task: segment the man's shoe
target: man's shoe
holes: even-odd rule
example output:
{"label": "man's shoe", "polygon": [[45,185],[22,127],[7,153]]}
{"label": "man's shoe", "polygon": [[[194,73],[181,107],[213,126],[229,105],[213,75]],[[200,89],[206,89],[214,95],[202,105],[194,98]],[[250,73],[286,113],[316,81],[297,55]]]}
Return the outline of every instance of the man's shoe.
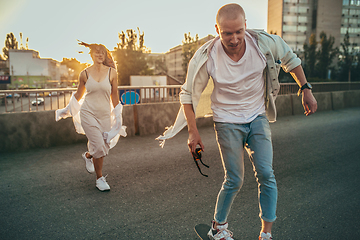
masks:
{"label": "man's shoe", "polygon": [[212,225],[207,235],[208,235],[209,239],[214,240],[235,240],[232,238],[233,234],[233,233],[227,229],[228,227],[228,223],[226,223],[222,225],[217,225],[215,228],[215,220],[214,222],[213,220]]}
{"label": "man's shoe", "polygon": [[106,181],[106,175],[105,177],[103,176],[101,177],[100,178],[96,180],[96,187],[101,191],[109,191],[110,189],[110,187]]}
{"label": "man's shoe", "polygon": [[259,235],[259,240],[272,240],[273,239],[271,233],[267,233],[261,232],[260,237]]}
{"label": "man's shoe", "polygon": [[86,164],[86,168],[89,173],[93,173],[95,171],[93,162],[92,158],[87,158],[86,155],[87,152],[84,152],[82,155],[82,157],[84,160]]}

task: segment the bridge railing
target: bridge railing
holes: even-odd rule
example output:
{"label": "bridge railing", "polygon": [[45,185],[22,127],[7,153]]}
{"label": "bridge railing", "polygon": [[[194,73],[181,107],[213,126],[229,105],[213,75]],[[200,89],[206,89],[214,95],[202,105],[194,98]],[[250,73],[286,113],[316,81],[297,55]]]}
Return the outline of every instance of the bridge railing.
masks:
{"label": "bridge railing", "polygon": [[[54,110],[65,107],[68,103],[71,97],[72,93],[76,91],[76,88],[55,88],[53,89],[40,89],[18,90],[0,90],[0,113],[13,112],[28,112],[35,111]],[[149,86],[145,87],[127,86],[122,86],[118,87],[120,99],[121,103],[125,105],[142,104],[161,102],[175,102],[179,101],[179,94],[181,85],[168,85],[166,86]]]}
{"label": "bridge railing", "polygon": [[[341,91],[356,90],[360,90],[360,82],[314,82],[310,84],[313,86],[313,92],[328,92]],[[299,87],[296,83],[280,83],[281,87],[280,90],[279,95],[292,94],[298,93]]]}
{"label": "bridge railing", "polygon": [[[68,103],[73,92],[76,91],[76,88],[56,88],[52,89],[39,89],[17,90],[0,90],[0,114],[10,112],[28,112],[35,111],[54,110],[65,107]],[[161,102],[175,102],[179,101],[179,96],[181,85],[169,85],[165,86],[148,86],[144,87],[130,86],[118,86],[120,100],[122,103],[127,105],[142,104]],[[349,83],[339,82],[332,82],[330,83],[312,83],[313,87],[313,92],[326,92],[335,91],[360,90],[360,82],[353,82]],[[292,94],[296,94],[299,88],[296,83],[281,83],[279,95]]]}

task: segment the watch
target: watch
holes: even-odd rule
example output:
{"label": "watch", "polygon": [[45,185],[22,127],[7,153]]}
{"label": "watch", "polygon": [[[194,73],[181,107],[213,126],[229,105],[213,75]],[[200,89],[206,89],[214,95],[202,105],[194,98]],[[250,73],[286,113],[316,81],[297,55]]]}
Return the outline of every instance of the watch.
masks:
{"label": "watch", "polygon": [[308,89],[312,90],[312,85],[311,84],[307,82],[307,83],[304,84],[298,91],[297,95],[299,96],[304,89]]}

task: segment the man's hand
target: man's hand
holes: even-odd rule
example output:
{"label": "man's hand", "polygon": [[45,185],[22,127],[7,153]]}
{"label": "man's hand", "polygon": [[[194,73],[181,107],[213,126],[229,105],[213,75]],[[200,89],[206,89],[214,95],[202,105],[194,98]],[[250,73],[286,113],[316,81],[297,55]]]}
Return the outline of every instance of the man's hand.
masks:
{"label": "man's hand", "polygon": [[188,130],[189,134],[188,143],[189,150],[191,153],[195,153],[195,151],[198,144],[202,150],[203,151],[204,151],[204,147],[196,125],[195,115],[192,104],[185,104],[183,105],[185,117],[187,121]]}
{"label": "man's hand", "polygon": [[304,89],[302,92],[302,104],[304,108],[305,112],[303,113],[307,116],[308,116],[316,112],[317,108],[317,102],[312,93],[310,89]]}
{"label": "man's hand", "polygon": [[197,130],[195,131],[189,131],[188,145],[190,153],[195,153],[196,147],[199,145],[203,152],[204,150],[204,146],[201,140],[201,138],[198,131]]}

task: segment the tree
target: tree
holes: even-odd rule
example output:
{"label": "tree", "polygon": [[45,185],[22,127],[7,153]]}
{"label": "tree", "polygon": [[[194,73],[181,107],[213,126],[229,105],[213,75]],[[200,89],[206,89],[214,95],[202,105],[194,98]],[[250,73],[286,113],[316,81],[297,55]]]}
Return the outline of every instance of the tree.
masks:
{"label": "tree", "polygon": [[352,67],[351,78],[352,80],[350,81],[360,81],[360,52],[355,52],[357,53],[354,53],[353,63]]}
{"label": "tree", "polygon": [[344,37],[343,43],[341,43],[341,52],[340,59],[341,59],[339,64],[340,66],[339,80],[342,81],[346,81],[347,79],[350,83],[351,79],[351,76],[352,66],[355,59],[355,57],[352,52],[351,47],[351,45],[349,39],[349,35],[348,31],[347,31]]}
{"label": "tree", "polygon": [[333,46],[335,42],[335,38],[331,36],[328,39],[325,32],[321,32],[320,35],[320,47],[318,51],[317,50],[317,55],[318,61],[316,65],[317,72],[319,77],[323,79],[327,79],[327,74],[330,67],[334,58],[337,56],[338,52],[338,48],[334,48]]}
{"label": "tree", "polygon": [[9,49],[18,49],[18,43],[13,33],[12,32],[6,35],[5,46],[3,49],[3,54],[6,60],[9,56]]}
{"label": "tree", "polygon": [[306,74],[308,78],[313,77],[315,76],[315,72],[316,56],[316,51],[317,45],[316,38],[315,34],[311,34],[310,38],[309,39],[309,46],[306,42],[304,45],[304,50],[305,64],[304,69]]}
{"label": "tree", "polygon": [[119,43],[117,43],[117,47],[114,48],[113,55],[117,65],[117,68],[119,85],[130,85],[130,75],[152,75],[152,70],[148,66],[145,54],[143,54],[151,51],[145,47],[144,42],[144,32],[140,33],[140,29],[137,28],[138,32],[138,36],[135,30],[131,29],[126,30],[126,35],[123,30],[122,32],[118,34],[119,39]]}
{"label": "tree", "polygon": [[81,63],[75,58],[63,58],[61,65],[65,65],[68,69],[69,68],[73,70],[73,73],[68,77],[72,78],[69,80],[73,80],[77,79],[81,71],[86,68],[89,64],[85,63]]}
{"label": "tree", "polygon": [[20,45],[19,49],[24,50],[28,50],[29,49],[28,44],[29,39],[27,36],[26,41],[25,47],[24,48],[23,41],[23,34],[20,32],[19,36],[20,34]]}
{"label": "tree", "polygon": [[187,73],[188,64],[191,59],[195,53],[199,46],[199,38],[197,33],[194,39],[194,37],[191,37],[190,32],[187,34],[186,32],[184,35],[184,39],[182,42],[182,57],[183,61],[182,62],[182,66],[184,73],[185,77]]}

